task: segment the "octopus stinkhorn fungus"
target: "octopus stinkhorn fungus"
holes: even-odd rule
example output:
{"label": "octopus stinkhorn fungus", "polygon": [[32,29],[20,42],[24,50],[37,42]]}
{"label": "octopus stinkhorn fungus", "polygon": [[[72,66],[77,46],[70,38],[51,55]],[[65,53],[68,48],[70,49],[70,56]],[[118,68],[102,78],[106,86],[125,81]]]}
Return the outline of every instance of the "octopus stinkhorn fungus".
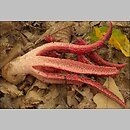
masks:
{"label": "octopus stinkhorn fungus", "polygon": [[[121,105],[121,106],[126,107],[125,103],[113,93],[105,88],[99,83],[87,77],[87,75],[111,76],[115,76],[115,75],[119,74],[119,72],[118,68],[122,68],[127,64],[120,64],[122,65],[114,64],[110,63],[102,59],[95,51],[95,49],[97,49],[102,48],[106,40],[110,37],[112,30],[112,24],[110,21],[110,26],[107,33],[106,34],[102,39],[90,45],[85,45],[85,42],[82,40],[80,41],[76,44],[71,44],[60,42],[51,42],[38,47],[30,51],[24,55],[20,57],[19,57],[5,65],[2,70],[2,76],[8,81],[12,83],[17,84],[24,80],[26,75],[29,74],[33,75],[33,76],[42,81],[47,83],[64,84],[62,83],[70,84],[74,84],[81,85],[84,83],[88,84],[95,88],[113,100],[114,100]],[[77,62],[76,60],[68,59],[64,59],[59,52],[70,53],[76,54],[77,56]],[[93,58],[95,62],[99,63],[100,62],[104,66],[94,65],[92,62],[87,59],[84,54],[88,54],[89,58]]]}

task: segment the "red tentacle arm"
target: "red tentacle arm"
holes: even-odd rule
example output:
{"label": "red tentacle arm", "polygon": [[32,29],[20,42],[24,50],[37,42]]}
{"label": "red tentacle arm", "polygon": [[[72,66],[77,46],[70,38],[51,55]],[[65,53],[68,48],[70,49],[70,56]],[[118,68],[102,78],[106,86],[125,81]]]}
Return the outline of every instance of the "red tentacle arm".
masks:
{"label": "red tentacle arm", "polygon": [[109,67],[93,65],[81,63],[81,62],[68,59],[63,59],[50,57],[42,56],[36,56],[32,55],[32,50],[21,57],[18,58],[12,61],[5,66],[2,70],[2,76],[8,81],[14,83],[18,83],[23,79],[24,79],[26,75],[31,73],[32,71],[32,67],[36,66],[51,67],[51,68],[65,71],[73,73],[82,74],[89,74],[109,76],[113,76],[119,74],[119,70],[116,69],[116,67]]}
{"label": "red tentacle arm", "polygon": [[126,106],[124,102],[114,94],[110,91],[106,89],[99,83],[91,80],[91,79],[84,77],[82,77],[82,78],[78,76],[75,73],[74,75],[66,74],[50,73],[44,73],[44,72],[39,70],[35,70],[35,73],[33,75],[39,79],[47,83],[53,83],[62,84],[60,83],[64,84],[62,83],[71,84],[78,84],[82,83],[80,84],[84,83],[88,84],[95,88],[99,91],[113,100],[114,100],[119,103],[119,104],[125,108],[126,108]]}
{"label": "red tentacle arm", "polygon": [[96,63],[100,65],[111,66],[111,67],[115,67],[119,69],[120,69],[126,66],[127,64],[128,63],[120,64],[111,63],[107,61],[106,61],[99,56],[96,52],[91,52],[93,53],[90,53],[89,57]]}
{"label": "red tentacle arm", "polygon": [[[107,61],[102,58],[95,52],[91,52],[88,56],[89,58],[93,60],[93,61],[99,65],[109,66],[118,68],[119,69],[120,69],[126,66],[127,64],[128,63],[121,64],[117,64],[111,63]],[[81,45],[86,45],[87,43],[81,38],[77,39],[77,40],[76,44]],[[86,57],[81,56],[84,58]],[[81,59],[82,59],[82,58],[81,57]]]}
{"label": "red tentacle arm", "polygon": [[30,64],[33,66],[38,66],[51,67],[57,69],[66,71],[74,73],[85,74],[101,75],[102,76],[111,76],[119,74],[119,71],[115,68],[117,67],[109,67],[94,65],[86,64],[76,61],[68,59],[63,59],[50,57],[38,56],[35,58],[31,60],[34,60],[35,62]]}
{"label": "red tentacle arm", "polygon": [[50,51],[54,51],[54,50],[56,51],[70,53],[79,54],[83,54],[88,53],[94,50],[94,49],[98,49],[102,47],[104,44],[107,39],[108,41],[109,36],[110,37],[112,30],[112,24],[110,21],[110,25],[108,31],[101,40],[98,41],[92,44],[88,45],[81,45],[83,46],[71,44],[59,42],[54,42],[46,44],[39,48],[37,48],[37,50],[39,49],[39,53],[36,55],[43,55],[47,52]]}
{"label": "red tentacle arm", "polygon": [[84,63],[91,64],[91,65],[94,64],[83,55],[78,55],[77,58],[77,60]]}
{"label": "red tentacle arm", "polygon": [[49,36],[44,36],[46,37],[42,40],[45,40],[47,43],[56,41],[55,37],[48,35]]}
{"label": "red tentacle arm", "polygon": [[[77,55],[77,60],[84,63],[93,64],[90,60],[83,55]],[[76,41],[72,42],[75,44],[80,45],[87,45],[85,41],[81,38],[77,38]]]}
{"label": "red tentacle arm", "polygon": [[[125,104],[118,97],[108,90],[104,88],[101,84],[91,80],[86,77],[80,77],[77,75],[82,74],[82,76],[90,75],[111,76],[119,74],[119,70],[115,67],[105,66],[101,66],[92,64],[83,54],[92,52],[93,54],[94,49],[98,49],[102,47],[107,39],[108,39],[112,31],[112,23],[110,23],[110,26],[107,33],[106,34],[102,39],[95,43],[90,45],[85,45],[85,42],[80,42],[79,45],[71,44],[60,42],[52,42],[41,46],[36,48],[37,49],[32,50],[24,55],[12,61],[2,68],[2,76],[8,81],[12,83],[17,84],[24,80],[27,74],[30,74],[42,81],[48,83],[52,83],[61,84],[65,83],[70,84],[75,84],[80,85],[84,83],[88,84],[102,92],[105,95],[116,101],[118,103],[124,107],[125,107]],[[60,54],[56,52],[62,52],[73,53],[78,55],[78,59],[80,57],[82,62],[69,59],[61,59],[64,57]],[[47,40],[52,41],[53,39],[47,37]],[[100,62],[101,60],[106,66],[106,61],[105,63],[100,58]],[[87,62],[89,64],[87,64],[83,62]],[[96,57],[94,54],[94,58]]]}

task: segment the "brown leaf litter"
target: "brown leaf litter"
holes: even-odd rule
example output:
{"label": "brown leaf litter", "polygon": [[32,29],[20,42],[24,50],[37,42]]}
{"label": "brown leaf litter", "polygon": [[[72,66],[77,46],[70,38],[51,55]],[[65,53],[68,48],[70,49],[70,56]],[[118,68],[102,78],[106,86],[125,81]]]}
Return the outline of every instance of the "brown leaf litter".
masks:
{"label": "brown leaf litter", "polygon": [[[26,108],[39,109],[67,109],[80,109],[111,108],[122,108],[118,104],[110,99],[99,93],[95,90],[89,88],[89,85],[84,85],[81,87],[73,85],[68,85],[64,84],[60,85],[46,84],[38,80],[31,75],[27,75],[24,81],[19,84],[11,84],[3,79],[1,75],[1,68],[10,61],[26,53],[32,49],[47,42],[44,39],[45,37],[50,35],[55,37],[56,41],[65,42],[71,42],[77,37],[82,37],[85,41],[89,42],[89,35],[93,30],[95,26],[107,25],[109,22],[89,21],[79,21],[77,22],[73,21],[69,22],[61,21],[42,21],[38,22],[34,21],[26,22],[9,22],[0,22],[0,29],[1,27],[0,36],[0,95],[0,108],[11,108],[9,109],[19,108],[28,109]],[[128,108],[130,108],[130,89],[129,83],[130,79],[129,72],[129,65],[122,69],[120,75],[115,78],[110,78],[106,79],[105,77],[98,77],[100,78],[94,77],[94,78],[101,82],[106,87],[115,93],[120,98],[125,101]],[[107,45],[98,52],[105,59],[112,62],[118,63],[122,63],[126,62],[129,63],[129,58],[124,57],[122,53],[115,49],[110,47],[111,46]],[[113,26],[120,29],[130,39],[130,33],[128,30],[130,26],[129,22],[117,22],[113,22]],[[68,57],[74,58],[74,55],[64,55]]]}

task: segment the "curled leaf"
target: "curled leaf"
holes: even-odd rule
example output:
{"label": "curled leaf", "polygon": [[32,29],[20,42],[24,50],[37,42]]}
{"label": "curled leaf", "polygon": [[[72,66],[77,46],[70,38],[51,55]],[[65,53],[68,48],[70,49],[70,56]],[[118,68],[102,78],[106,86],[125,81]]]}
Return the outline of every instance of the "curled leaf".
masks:
{"label": "curled leaf", "polygon": [[23,45],[21,43],[17,43],[12,49],[9,53],[3,60],[0,64],[0,69],[6,64],[11,61],[11,60],[15,58],[21,53]]}
{"label": "curled leaf", "polygon": [[[94,97],[93,99],[96,104],[97,104],[97,108],[122,108],[122,106],[121,106],[116,102],[112,100],[104,95],[100,93],[97,93]],[[118,87],[117,87],[113,78],[109,77],[110,78],[107,78],[106,82],[104,84],[105,87],[111,91],[123,101],[124,101],[124,99],[121,93],[120,92]]]}
{"label": "curled leaf", "polygon": [[30,90],[34,88],[34,87],[38,87],[40,89],[48,89],[48,88],[47,84],[44,83],[38,80],[36,80],[30,89]]}
{"label": "curled leaf", "polygon": [[75,97],[75,91],[68,91],[67,94],[67,104],[70,106],[74,106],[75,108],[78,104],[78,102]]}
{"label": "curled leaf", "polygon": [[84,87],[85,88],[81,88],[83,89],[81,90],[77,88],[74,89],[83,96],[83,98],[77,106],[77,108],[81,109],[84,108],[95,108],[95,105],[93,101],[92,102],[93,96],[93,95],[91,91],[90,92],[90,88]]}
{"label": "curled leaf", "polygon": [[18,89],[15,85],[11,84],[10,83],[5,81],[6,80],[0,80],[0,90],[2,93],[7,94],[14,98],[18,96],[19,96],[23,95],[24,94],[20,91]]}
{"label": "curled leaf", "polygon": [[31,104],[37,104],[42,101],[43,101],[43,97],[42,97],[41,93],[36,92],[38,91],[32,90],[28,92],[25,97],[27,101],[28,100],[30,103]]}
{"label": "curled leaf", "polygon": [[37,44],[43,40],[43,38],[44,40],[46,36],[51,36],[56,37],[54,38],[58,41],[67,42],[69,42],[71,38],[71,28],[74,24],[74,22],[60,22],[56,23],[47,30],[35,43],[36,44]]}
{"label": "curled leaf", "polygon": [[56,108],[56,107],[58,104],[57,98],[59,95],[59,93],[57,87],[55,85],[51,85],[50,87],[50,91],[45,95],[43,97],[43,101],[44,103],[43,104],[39,104],[38,107],[39,109],[43,108],[47,108],[45,109],[50,108]]}
{"label": "curled leaf", "polygon": [[55,85],[51,85],[53,86],[50,86],[50,92],[49,90],[48,95],[47,93],[44,97],[44,103],[46,103],[51,100],[53,100],[60,95],[59,94],[59,93]]}

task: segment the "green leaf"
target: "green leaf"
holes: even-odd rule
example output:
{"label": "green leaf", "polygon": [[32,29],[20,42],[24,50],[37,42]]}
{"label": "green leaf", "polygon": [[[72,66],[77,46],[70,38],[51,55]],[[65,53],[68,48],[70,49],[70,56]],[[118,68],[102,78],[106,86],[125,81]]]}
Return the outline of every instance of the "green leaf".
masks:
{"label": "green leaf", "polygon": [[[119,29],[113,28],[111,37],[110,38],[108,42],[110,45],[118,50],[122,50],[121,51],[126,57],[130,57],[130,42],[126,36],[126,35],[123,34]],[[90,35],[90,42],[95,42],[100,39],[104,36],[108,29],[108,27],[104,26],[100,27],[95,27],[94,30]]]}

